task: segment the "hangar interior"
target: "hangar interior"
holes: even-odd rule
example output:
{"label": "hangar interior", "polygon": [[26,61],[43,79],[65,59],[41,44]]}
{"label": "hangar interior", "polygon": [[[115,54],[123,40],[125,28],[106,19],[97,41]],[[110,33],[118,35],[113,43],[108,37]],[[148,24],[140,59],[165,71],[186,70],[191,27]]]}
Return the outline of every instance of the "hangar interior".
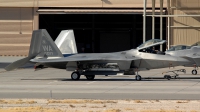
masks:
{"label": "hangar interior", "polygon": [[[78,52],[82,52],[81,49],[83,47],[85,48],[85,52],[92,52],[99,53],[114,52],[132,49],[133,48],[135,48],[140,45],[143,41],[142,42],[143,28],[143,18],[142,14],[41,14],[39,17],[39,29],[47,29],[51,36],[55,41],[56,36],[57,37],[61,30],[73,29],[74,31],[77,46]],[[148,40],[152,38],[152,22],[151,17],[147,17],[147,34],[146,39]],[[156,18],[155,29],[155,38],[159,38],[160,34],[159,27],[160,18]],[[163,25],[163,37],[166,37],[166,20],[164,20]]]}

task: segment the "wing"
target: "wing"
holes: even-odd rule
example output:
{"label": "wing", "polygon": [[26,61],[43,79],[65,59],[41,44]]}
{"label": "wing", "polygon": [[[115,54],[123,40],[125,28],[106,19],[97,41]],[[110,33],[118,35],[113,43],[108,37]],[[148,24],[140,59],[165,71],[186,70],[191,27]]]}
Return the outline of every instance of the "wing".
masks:
{"label": "wing", "polygon": [[66,62],[81,61],[130,61],[142,59],[137,57],[131,58],[124,58],[116,56],[112,57],[100,57],[84,56],[76,56],[74,57],[69,57],[53,58],[47,58],[37,59],[33,59],[29,60],[32,62],[39,63],[49,63],[62,62]]}
{"label": "wing", "polygon": [[120,69],[123,70],[129,69],[131,65],[132,61],[136,60],[140,60],[142,58],[134,57],[130,58],[114,55],[99,56],[91,55],[92,56],[88,55],[81,55],[79,56],[75,56],[63,58],[50,59],[46,58],[48,59],[34,59],[30,60],[31,62],[40,63],[48,63],[46,64],[54,63],[61,63],[76,62],[87,62],[91,61],[96,62],[94,61],[99,62],[106,62],[104,63],[108,62],[117,63]]}

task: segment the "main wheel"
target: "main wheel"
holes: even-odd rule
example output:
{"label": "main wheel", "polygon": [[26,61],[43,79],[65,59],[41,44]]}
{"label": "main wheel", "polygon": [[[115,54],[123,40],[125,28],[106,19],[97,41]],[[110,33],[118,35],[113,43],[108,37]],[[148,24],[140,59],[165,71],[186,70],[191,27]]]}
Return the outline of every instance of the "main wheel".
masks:
{"label": "main wheel", "polygon": [[195,75],[197,74],[197,70],[192,70],[192,74]]}
{"label": "main wheel", "polygon": [[167,79],[170,80],[172,78],[169,74],[169,76],[167,76]]}
{"label": "main wheel", "polygon": [[171,78],[171,76],[169,75],[164,75],[164,78],[170,80]]}
{"label": "main wheel", "polygon": [[135,77],[136,81],[140,81],[141,80],[141,76],[140,75],[136,75]]}
{"label": "main wheel", "polygon": [[73,72],[71,75],[71,79],[74,80],[79,80],[80,79],[80,75],[79,72]]}
{"label": "main wheel", "polygon": [[164,75],[164,79],[167,79],[168,75]]}
{"label": "main wheel", "polygon": [[88,81],[89,80],[93,80],[95,77],[95,75],[85,75]]}

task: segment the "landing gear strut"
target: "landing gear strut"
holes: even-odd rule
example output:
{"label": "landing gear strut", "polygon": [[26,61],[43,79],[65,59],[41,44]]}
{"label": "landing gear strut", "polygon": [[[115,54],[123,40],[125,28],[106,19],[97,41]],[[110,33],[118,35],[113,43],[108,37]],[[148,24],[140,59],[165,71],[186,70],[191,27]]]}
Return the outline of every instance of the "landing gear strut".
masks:
{"label": "landing gear strut", "polygon": [[138,74],[138,70],[136,68],[136,73],[135,80],[137,81],[139,81],[143,78],[139,75]]}

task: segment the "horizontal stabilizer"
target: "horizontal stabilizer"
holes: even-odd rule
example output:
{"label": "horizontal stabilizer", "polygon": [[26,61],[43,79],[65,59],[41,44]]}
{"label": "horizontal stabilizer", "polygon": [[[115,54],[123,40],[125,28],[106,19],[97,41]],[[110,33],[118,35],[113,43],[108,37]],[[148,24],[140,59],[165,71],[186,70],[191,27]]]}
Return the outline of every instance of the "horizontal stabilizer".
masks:
{"label": "horizontal stabilizer", "polygon": [[10,71],[15,69],[19,67],[24,65],[25,64],[29,62],[29,60],[33,58],[34,57],[28,57],[21,59],[14,62],[5,67],[5,70]]}

